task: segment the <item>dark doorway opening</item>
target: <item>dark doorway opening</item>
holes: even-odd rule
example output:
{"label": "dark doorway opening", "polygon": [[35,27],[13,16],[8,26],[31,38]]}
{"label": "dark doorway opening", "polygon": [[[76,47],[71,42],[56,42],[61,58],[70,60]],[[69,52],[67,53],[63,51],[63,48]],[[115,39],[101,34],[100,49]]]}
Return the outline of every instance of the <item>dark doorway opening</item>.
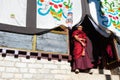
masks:
{"label": "dark doorway opening", "polygon": [[105,68],[106,62],[106,60],[104,60],[105,58],[104,54],[105,55],[106,55],[106,51],[107,41],[108,38],[107,38],[102,35],[97,31],[96,30],[91,22],[88,17],[89,16],[85,16],[85,17],[82,23],[80,24],[83,25],[84,28],[83,29],[86,33],[89,39],[91,40],[92,44],[92,51],[93,49],[92,53],[93,57],[94,62],[93,60],[94,68],[98,68],[102,69]]}

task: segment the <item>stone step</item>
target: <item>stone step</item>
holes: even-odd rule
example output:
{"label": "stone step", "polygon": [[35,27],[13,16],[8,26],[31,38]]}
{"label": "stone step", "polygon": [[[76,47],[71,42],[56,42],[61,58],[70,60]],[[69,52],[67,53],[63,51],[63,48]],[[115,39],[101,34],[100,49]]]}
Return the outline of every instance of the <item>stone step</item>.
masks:
{"label": "stone step", "polygon": [[111,71],[106,69],[92,69],[91,68],[90,73],[95,74],[102,74],[111,75]]}
{"label": "stone step", "polygon": [[120,80],[119,77],[119,75],[112,75],[98,74],[93,74],[83,73],[73,74],[72,72],[71,77],[71,79],[69,80]]}

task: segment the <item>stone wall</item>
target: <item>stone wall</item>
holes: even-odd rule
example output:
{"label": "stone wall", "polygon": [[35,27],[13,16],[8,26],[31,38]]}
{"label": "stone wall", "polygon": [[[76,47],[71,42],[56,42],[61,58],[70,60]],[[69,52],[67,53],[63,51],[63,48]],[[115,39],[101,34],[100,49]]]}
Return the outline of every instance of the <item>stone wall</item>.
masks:
{"label": "stone wall", "polygon": [[43,59],[39,60],[33,58],[27,59],[23,57],[15,58],[12,56],[1,57],[1,54],[0,56],[0,80],[71,80],[70,78],[71,70],[70,63],[66,61],[62,61],[58,62],[60,61],[54,60],[48,61],[47,59]]}
{"label": "stone wall", "polygon": [[71,68],[70,63],[66,61],[62,61],[54,60],[49,61],[46,59],[36,60],[38,59],[34,58],[27,59],[24,57],[15,58],[12,56],[1,57],[1,54],[0,57],[0,80],[99,80],[97,79],[102,80],[120,80],[118,75],[111,75],[107,69],[107,73],[105,69],[104,71],[106,72],[102,72],[105,74],[100,74],[98,70],[97,70],[98,72],[96,73],[96,69],[94,74],[82,73],[76,74],[73,72],[71,72]]}

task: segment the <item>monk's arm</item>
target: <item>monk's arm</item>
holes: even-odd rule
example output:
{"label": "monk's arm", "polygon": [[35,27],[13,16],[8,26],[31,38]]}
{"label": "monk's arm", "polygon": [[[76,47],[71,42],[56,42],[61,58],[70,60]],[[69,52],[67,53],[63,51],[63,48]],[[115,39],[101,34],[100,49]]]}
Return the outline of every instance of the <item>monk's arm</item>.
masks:
{"label": "monk's arm", "polygon": [[80,38],[76,35],[73,37],[83,45],[81,46],[86,46],[85,39],[84,38]]}

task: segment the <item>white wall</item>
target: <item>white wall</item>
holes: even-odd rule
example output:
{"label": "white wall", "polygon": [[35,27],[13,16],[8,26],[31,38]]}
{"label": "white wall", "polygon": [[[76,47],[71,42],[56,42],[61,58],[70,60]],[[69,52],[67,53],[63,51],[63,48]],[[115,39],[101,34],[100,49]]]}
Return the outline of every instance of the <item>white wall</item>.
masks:
{"label": "white wall", "polygon": [[23,57],[15,58],[12,56],[1,57],[1,54],[0,57],[0,80],[70,80],[71,69],[70,65],[71,64],[66,61],[62,61],[60,62],[56,60],[54,60],[48,61],[47,59],[43,59],[39,60],[33,58],[27,59]]}
{"label": "white wall", "polygon": [[73,72],[71,72],[71,70],[70,63],[69,63],[66,61],[62,61],[60,62],[56,60],[53,60],[49,61],[46,59],[36,60],[38,59],[34,58],[27,59],[23,57],[15,58],[12,56],[1,57],[1,54],[0,57],[0,80],[119,80],[119,76],[117,75],[108,75],[96,73],[94,74],[82,73],[76,74]]}

